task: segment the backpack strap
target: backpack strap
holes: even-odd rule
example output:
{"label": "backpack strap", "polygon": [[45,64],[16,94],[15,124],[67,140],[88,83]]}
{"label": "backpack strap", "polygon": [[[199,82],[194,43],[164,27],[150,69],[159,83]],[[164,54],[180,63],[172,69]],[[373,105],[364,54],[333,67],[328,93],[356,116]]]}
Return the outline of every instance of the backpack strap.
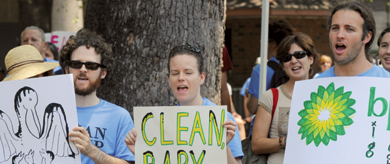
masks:
{"label": "backpack strap", "polygon": [[280,68],[280,66],[276,61],[270,60],[267,62],[267,66],[271,67],[274,71],[275,71]]}
{"label": "backpack strap", "polygon": [[272,123],[272,119],[273,119],[276,108],[278,101],[279,94],[278,93],[278,89],[276,88],[271,88],[273,96],[273,102],[272,111],[272,115],[271,119],[272,117],[271,121]]}

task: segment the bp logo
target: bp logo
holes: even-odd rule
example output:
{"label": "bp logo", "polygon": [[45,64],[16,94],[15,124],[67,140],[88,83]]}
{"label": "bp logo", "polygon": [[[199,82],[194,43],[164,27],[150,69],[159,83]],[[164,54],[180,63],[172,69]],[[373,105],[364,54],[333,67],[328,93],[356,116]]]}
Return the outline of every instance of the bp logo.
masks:
{"label": "bp logo", "polygon": [[356,101],[350,97],[352,93],[351,91],[345,92],[343,86],[336,89],[333,82],[326,87],[320,86],[319,85],[317,93],[312,92],[310,96],[310,100],[304,102],[304,108],[298,113],[301,118],[298,123],[300,127],[298,134],[302,134],[301,139],[306,139],[306,145],[310,144],[314,141],[315,146],[318,147],[321,142],[326,146],[328,145],[330,140],[337,141],[337,136],[340,135],[340,136],[345,135],[345,127],[354,123],[351,117],[356,111],[352,107]]}

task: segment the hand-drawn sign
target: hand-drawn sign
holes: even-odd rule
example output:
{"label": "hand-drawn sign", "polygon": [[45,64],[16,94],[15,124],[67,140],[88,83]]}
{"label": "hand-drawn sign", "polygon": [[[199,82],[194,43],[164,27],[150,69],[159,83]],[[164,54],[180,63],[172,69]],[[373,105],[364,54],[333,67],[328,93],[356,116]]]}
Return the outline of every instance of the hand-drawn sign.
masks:
{"label": "hand-drawn sign", "polygon": [[345,133],[344,127],[351,125],[354,121],[349,117],[356,112],[351,106],[355,105],[355,100],[350,97],[353,92],[349,91],[344,93],[344,87],[340,87],[336,89],[333,82],[326,88],[320,85],[317,92],[312,92],[310,96],[310,100],[304,102],[304,108],[298,113],[301,118],[297,124],[301,127],[297,133],[302,134],[302,139],[306,138],[306,144],[308,145],[314,141],[314,144],[318,147],[321,142],[326,146],[328,145],[330,140],[337,141],[337,135],[344,135]]}
{"label": "hand-drawn sign", "polygon": [[310,164],[314,163],[319,164],[366,163],[390,163],[390,144],[389,140],[390,132],[390,109],[389,105],[390,91],[388,85],[390,78],[368,77],[337,77],[300,81],[295,83],[290,112],[288,128],[287,141],[284,159],[285,164]]}
{"label": "hand-drawn sign", "polygon": [[[61,104],[54,101],[56,96],[50,95],[45,95],[45,90],[41,94],[33,88],[28,86],[24,86],[17,90],[13,97],[13,102],[8,102],[7,108],[12,105],[13,109],[4,109],[7,105],[1,105],[0,110],[0,163],[26,163],[30,164],[37,163],[47,164],[56,160],[56,163],[63,161],[67,158],[72,158],[74,161],[79,154],[79,150],[73,145],[75,144],[69,142],[69,127],[66,110],[64,108]],[[0,86],[9,85],[15,82],[18,83],[22,83],[20,81],[0,82]],[[46,82],[51,81],[46,78],[49,81],[44,81],[45,77],[38,79],[28,79],[35,81]],[[43,100],[47,101],[51,96],[52,102],[46,105],[41,102]],[[7,102],[2,101],[2,104]]]}
{"label": "hand-drawn sign", "polygon": [[175,106],[173,107],[135,107],[134,111],[135,125],[137,133],[137,138],[135,148],[136,163],[195,163],[199,164],[204,163],[227,163],[226,138],[226,130],[222,125],[227,118],[226,111],[222,106]]}

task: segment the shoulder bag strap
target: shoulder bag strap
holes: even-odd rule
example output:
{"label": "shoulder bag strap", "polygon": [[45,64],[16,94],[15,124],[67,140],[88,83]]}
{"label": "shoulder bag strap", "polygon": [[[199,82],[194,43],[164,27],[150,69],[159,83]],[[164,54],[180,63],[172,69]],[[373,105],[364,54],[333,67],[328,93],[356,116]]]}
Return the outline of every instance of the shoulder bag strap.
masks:
{"label": "shoulder bag strap", "polygon": [[276,88],[271,88],[273,96],[273,102],[272,111],[272,115],[271,119],[272,117],[271,121],[272,123],[272,119],[273,119],[276,108],[278,101],[279,94],[278,93],[278,89]]}

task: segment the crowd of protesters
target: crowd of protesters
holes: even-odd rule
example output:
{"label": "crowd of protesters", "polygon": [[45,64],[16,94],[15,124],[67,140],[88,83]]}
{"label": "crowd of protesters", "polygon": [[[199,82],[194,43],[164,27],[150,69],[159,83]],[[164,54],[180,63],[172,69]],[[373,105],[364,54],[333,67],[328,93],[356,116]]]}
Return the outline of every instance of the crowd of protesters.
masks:
{"label": "crowd of protesters", "polygon": [[[267,91],[259,98],[260,64],[256,65],[244,86],[241,94],[248,100],[244,105],[247,109],[244,120],[237,114],[228,95],[223,95],[222,103],[229,106],[228,120],[222,125],[226,128],[227,154],[227,163],[242,163],[242,159],[245,155],[242,150],[241,140],[245,139],[245,134],[240,136],[238,130],[242,130],[243,122],[252,122],[251,130],[248,135],[251,136],[251,146],[254,154],[268,154],[268,164],[283,164],[287,138],[289,114],[295,82],[313,77],[313,67],[318,66],[322,69],[313,78],[349,76],[390,77],[390,26],[380,33],[378,41],[380,61],[383,67],[373,64],[369,52],[377,31],[373,14],[365,5],[354,1],[349,1],[336,6],[329,15],[327,24],[329,43],[332,54],[319,56],[315,49],[315,45],[309,35],[295,30],[286,20],[277,20],[269,23],[268,58],[263,60],[268,60],[266,81]],[[133,163],[135,159],[135,145],[137,133],[134,127],[133,120],[126,109],[97,97],[97,90],[112,73],[114,60],[111,45],[95,32],[85,29],[79,30],[75,36],[71,36],[59,53],[54,44],[45,41],[44,32],[39,28],[31,25],[21,32],[21,45],[10,50],[5,58],[6,70],[0,68],[0,80],[9,81],[62,74],[73,74],[78,120],[79,126],[73,128],[69,135],[70,141],[74,142],[76,147],[81,153],[81,160],[83,164],[92,163]],[[186,43],[182,45],[177,45],[168,53],[167,78],[173,95],[179,102],[178,106],[215,106],[219,102],[213,102],[200,94],[200,86],[204,83],[206,76],[204,69],[204,55],[195,43]],[[106,133],[104,147],[98,147],[92,143],[86,129],[96,127],[106,128]],[[282,72],[281,78],[285,79],[282,84],[273,84],[279,73]],[[224,89],[226,84],[226,72],[224,72],[222,85]],[[274,95],[276,91],[279,95],[275,105]],[[226,94],[225,88],[220,94]]]}

